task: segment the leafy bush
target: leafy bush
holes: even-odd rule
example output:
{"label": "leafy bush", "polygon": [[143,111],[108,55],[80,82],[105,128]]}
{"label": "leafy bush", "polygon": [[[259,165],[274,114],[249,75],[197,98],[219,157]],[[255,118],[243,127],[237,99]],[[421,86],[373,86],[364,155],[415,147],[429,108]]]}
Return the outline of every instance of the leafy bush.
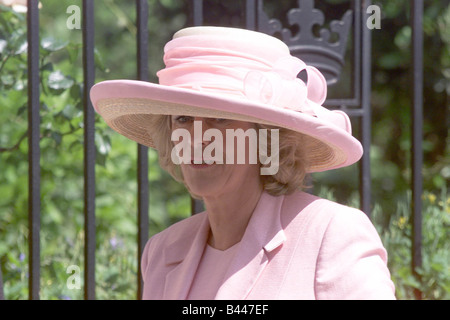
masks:
{"label": "leafy bush", "polygon": [[[40,298],[45,299],[83,299],[83,288],[69,290],[66,284],[70,274],[66,273],[68,266],[75,265],[83,269],[84,232],[83,173],[83,125],[81,48],[78,37],[64,37],[72,41],[63,41],[41,32],[40,50],[41,180],[41,287]],[[28,295],[28,187],[27,104],[27,60],[26,23],[24,14],[17,13],[7,7],[0,6],[0,104],[1,108],[0,129],[0,264],[3,277],[6,299],[26,299]],[[98,299],[136,299],[137,284],[136,211],[137,144],[113,133],[98,116],[96,120],[96,244],[96,275]],[[190,210],[190,199],[184,188],[170,179],[158,166],[156,153],[149,149],[150,211],[150,235],[170,224],[188,215]],[[107,74],[102,55],[96,50],[96,66],[98,74]]]}
{"label": "leafy bush", "polygon": [[[450,296],[450,244],[448,240],[450,235],[450,196],[444,187],[441,194],[425,193],[423,197],[422,248],[422,266],[417,269],[418,277],[411,272],[411,222],[410,196],[403,202],[398,203],[396,212],[391,218],[388,229],[380,230],[382,240],[389,254],[389,267],[393,280],[396,285],[396,294],[399,299],[414,299],[414,288],[422,292],[422,298],[433,300],[437,299],[448,300]],[[374,216],[381,214],[375,210]]]}
{"label": "leafy bush", "polygon": [[[411,227],[411,198],[408,194],[403,201],[399,201],[391,213],[384,212],[380,205],[376,204],[371,214],[371,219],[375,226],[388,253],[388,266],[391,276],[396,288],[396,298],[401,299],[415,299],[414,290],[420,290],[423,299],[436,300],[448,300],[450,296],[450,244],[448,240],[450,236],[450,196],[444,187],[440,194],[426,192],[423,196],[423,213],[422,258],[423,262],[422,267],[416,270],[417,275],[413,274],[411,266],[411,238],[412,234]],[[335,191],[327,187],[320,187],[318,195],[327,199],[336,201]],[[347,204],[356,207],[359,203],[355,194]]]}

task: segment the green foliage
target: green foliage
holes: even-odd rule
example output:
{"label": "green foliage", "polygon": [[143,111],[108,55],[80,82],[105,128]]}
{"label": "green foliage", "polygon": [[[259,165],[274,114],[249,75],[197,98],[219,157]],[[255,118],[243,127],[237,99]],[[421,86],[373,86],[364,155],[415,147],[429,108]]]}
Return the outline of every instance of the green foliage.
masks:
{"label": "green foliage", "polygon": [[[424,299],[437,300],[448,300],[450,296],[450,244],[448,240],[450,235],[450,197],[444,188],[440,194],[425,193],[423,197],[423,214],[422,261],[422,266],[416,270],[418,276],[411,273],[411,220],[410,197],[398,203],[395,214],[391,216],[388,229],[380,230],[381,236],[389,255],[388,265],[394,282],[396,286],[396,294],[399,299],[414,299],[414,288],[421,291]],[[375,220],[382,212],[375,210],[374,216]]]}
{"label": "green foliage", "polygon": [[[450,7],[437,0],[428,2],[424,19],[425,45],[425,155],[424,180],[423,263],[418,277],[411,273],[411,255],[410,200],[408,196],[410,177],[410,112],[409,71],[411,31],[408,25],[408,0],[381,1],[383,17],[382,28],[373,32],[373,144],[371,148],[374,206],[372,216],[389,254],[389,265],[399,299],[413,299],[413,288],[421,288],[426,299],[448,299],[450,294],[449,253],[449,197],[446,186],[450,175],[448,132],[448,116],[450,88]],[[67,289],[67,266],[78,265],[83,273],[84,256],[83,101],[81,30],[66,29],[67,7],[73,4],[81,6],[81,0],[45,0],[40,11],[40,79],[41,137],[41,299],[83,299],[83,289]],[[0,4],[0,264],[7,299],[26,299],[28,295],[28,233],[27,48],[25,15]],[[96,118],[96,269],[97,299],[135,299],[137,282],[136,214],[137,190],[136,175],[137,149],[136,144],[113,132],[100,119]],[[105,0],[96,2],[95,48],[96,81],[120,78],[136,78],[135,14],[134,1]],[[187,216],[190,212],[190,199],[185,189],[159,168],[156,152],[149,149],[150,212],[150,235]],[[175,0],[149,0],[149,71],[151,80],[155,81],[155,74],[162,66],[162,48],[174,32],[186,24],[186,2]],[[357,184],[357,165],[316,176],[314,181],[327,186],[319,194],[358,207],[358,197],[354,191]],[[218,10],[216,25],[234,22]],[[233,9],[239,14],[240,8],[233,3]],[[297,1],[281,1],[294,6]],[[345,1],[329,0],[335,5]],[[285,10],[272,7],[276,12]]]}
{"label": "green foliage", "polygon": [[[84,232],[83,145],[83,90],[81,59],[80,30],[42,28],[40,41],[41,189],[41,290],[40,295],[42,299],[83,299],[83,289],[67,289],[66,282],[69,276],[67,266],[76,265],[83,269]],[[28,187],[27,104],[27,50],[25,16],[2,6],[0,14],[0,103],[1,107],[0,130],[0,262],[7,299],[26,299],[28,295]],[[137,145],[114,133],[97,116],[95,137],[96,149],[96,220],[97,238],[96,263],[97,299],[136,299],[137,278],[136,217],[137,208],[136,183]],[[190,199],[185,189],[173,181],[159,167],[156,153],[149,149],[150,211],[150,233],[154,234],[174,222],[187,216],[190,210]],[[41,11],[41,27],[55,22],[47,19],[55,8],[60,11],[55,19],[65,27],[65,7],[60,0],[49,7],[51,1],[46,1]],[[95,59],[98,78],[108,74],[108,60],[96,50]],[[102,52],[109,51],[100,45]],[[103,14],[99,19],[105,21]],[[117,70],[113,73],[118,77]]]}
{"label": "green foliage", "polygon": [[[414,299],[414,289],[422,291],[422,298],[430,300],[450,300],[450,244],[448,240],[450,236],[450,195],[445,187],[440,194],[425,192],[423,196],[423,221],[422,256],[423,262],[422,266],[416,270],[416,275],[412,273],[411,262],[411,199],[410,194],[396,204],[389,216],[389,221],[386,221],[386,213],[382,209],[380,205],[376,205],[371,213],[371,218],[388,253],[388,265],[396,290],[396,299]],[[322,197],[336,202],[337,198],[334,191],[327,187],[323,187],[317,193]],[[353,206],[357,205],[357,200],[354,196],[347,204]]]}

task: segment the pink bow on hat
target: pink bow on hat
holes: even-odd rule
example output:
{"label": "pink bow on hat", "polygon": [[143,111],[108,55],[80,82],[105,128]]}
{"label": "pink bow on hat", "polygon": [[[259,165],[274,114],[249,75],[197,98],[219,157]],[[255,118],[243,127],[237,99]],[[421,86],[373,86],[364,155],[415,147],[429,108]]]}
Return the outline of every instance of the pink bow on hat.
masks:
{"label": "pink bow on hat", "polygon": [[[313,103],[320,105],[325,101],[327,92],[327,86],[326,81],[322,74],[314,67],[308,66],[301,60],[295,57],[290,56],[279,59],[275,64],[272,70],[267,72],[255,71],[249,71],[244,80],[244,93],[250,99],[265,103],[315,116],[314,106],[309,101],[315,102]],[[307,73],[308,79],[306,84],[296,76],[304,69]]]}

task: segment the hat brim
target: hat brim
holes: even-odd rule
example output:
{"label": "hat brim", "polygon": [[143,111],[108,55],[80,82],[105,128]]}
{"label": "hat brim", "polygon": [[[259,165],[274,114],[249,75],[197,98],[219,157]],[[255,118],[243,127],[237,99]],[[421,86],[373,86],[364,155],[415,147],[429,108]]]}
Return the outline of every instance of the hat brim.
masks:
{"label": "hat brim", "polygon": [[319,172],[347,166],[355,163],[361,158],[363,151],[361,143],[345,130],[319,118],[307,114],[236,97],[208,93],[175,87],[134,80],[110,80],[98,83],[91,88],[90,95],[94,108],[104,119],[111,128],[128,138],[148,147],[155,148],[152,138],[149,117],[156,115],[178,115],[195,116],[211,118],[223,118],[269,125],[285,128],[307,135],[306,146],[309,166],[307,172]]}

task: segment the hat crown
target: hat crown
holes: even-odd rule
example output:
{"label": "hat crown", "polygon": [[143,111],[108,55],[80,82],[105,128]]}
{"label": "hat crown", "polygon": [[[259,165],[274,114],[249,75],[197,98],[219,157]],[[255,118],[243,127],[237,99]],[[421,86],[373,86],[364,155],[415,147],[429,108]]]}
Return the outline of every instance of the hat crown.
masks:
{"label": "hat crown", "polygon": [[[157,73],[160,84],[220,95],[232,96],[302,112],[314,115],[315,104],[321,105],[326,97],[326,81],[322,74],[316,69],[307,65],[299,59],[291,56],[289,49],[281,40],[265,34],[253,31],[233,28],[209,27],[192,27],[177,32],[172,40],[165,47],[164,61],[166,68]],[[296,76],[303,70],[307,70],[308,78],[307,85]]]}

